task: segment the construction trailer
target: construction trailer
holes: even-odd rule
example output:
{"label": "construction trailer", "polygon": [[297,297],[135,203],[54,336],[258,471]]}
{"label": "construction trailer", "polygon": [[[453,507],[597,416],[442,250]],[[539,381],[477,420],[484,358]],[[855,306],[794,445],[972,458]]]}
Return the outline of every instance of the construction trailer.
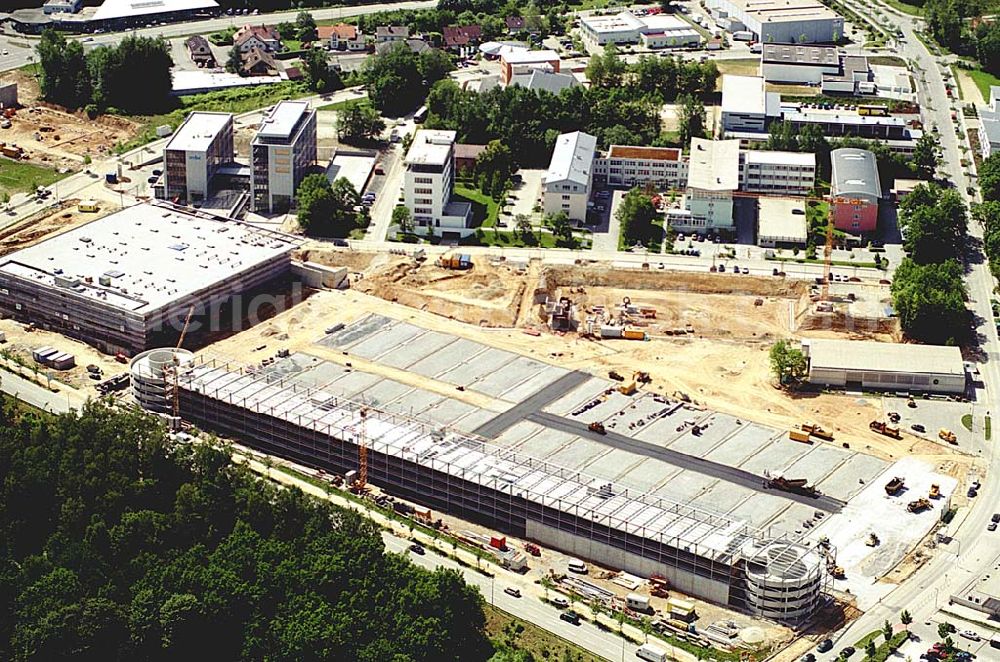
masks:
{"label": "construction trailer", "polygon": [[[828,580],[823,557],[814,549],[785,537],[776,537],[734,519],[655,495],[628,490],[471,435],[461,434],[417,419],[367,408],[368,480],[385,491],[507,534],[541,543],[567,553],[641,576],[659,575],[685,594],[795,626],[809,622],[818,606]],[[295,382],[290,378],[247,371],[236,365],[203,358],[182,368],[178,385],[181,416],[200,428],[232,436],[248,446],[335,474],[357,470],[357,429],[362,405]]]}

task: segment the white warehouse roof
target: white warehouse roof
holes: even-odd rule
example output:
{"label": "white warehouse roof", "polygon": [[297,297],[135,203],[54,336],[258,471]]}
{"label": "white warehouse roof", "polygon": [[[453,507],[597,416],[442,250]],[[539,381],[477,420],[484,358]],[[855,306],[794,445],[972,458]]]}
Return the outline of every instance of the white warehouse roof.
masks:
{"label": "white warehouse roof", "polygon": [[722,112],[726,113],[757,114],[764,114],[766,110],[765,82],[762,76],[722,75]]}
{"label": "white warehouse roof", "polygon": [[101,6],[94,12],[93,20],[97,21],[144,16],[173,12],[215,9],[219,7],[218,3],[214,0],[105,0]]}
{"label": "white warehouse roof", "polygon": [[965,372],[961,352],[959,347],[926,345],[883,343],[879,342],[818,339],[809,339],[802,342],[804,348],[808,348],[811,369],[851,370],[890,373],[910,373],[964,376]]}

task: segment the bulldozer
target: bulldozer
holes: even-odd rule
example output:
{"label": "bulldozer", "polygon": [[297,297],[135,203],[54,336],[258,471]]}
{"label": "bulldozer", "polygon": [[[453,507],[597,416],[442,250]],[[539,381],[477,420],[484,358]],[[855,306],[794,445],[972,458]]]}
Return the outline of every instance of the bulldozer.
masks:
{"label": "bulldozer", "polygon": [[648,372],[642,371],[636,371],[633,375],[633,379],[636,383],[643,384],[648,384],[652,381],[650,376]]}
{"label": "bulldozer", "polygon": [[628,396],[634,395],[638,389],[637,385],[635,381],[629,381],[631,382],[624,383],[618,387],[618,391],[622,394]]}
{"label": "bulldozer", "polygon": [[919,499],[909,502],[907,506],[908,513],[919,513],[926,509],[929,509],[933,507],[930,501],[925,498],[919,498]]}
{"label": "bulldozer", "polygon": [[940,486],[937,484],[932,484],[930,487],[929,498],[936,499],[940,497]]}
{"label": "bulldozer", "polygon": [[606,430],[604,425],[600,422],[591,422],[588,426],[588,430],[602,435],[606,434]]}
{"label": "bulldozer", "polygon": [[888,495],[893,496],[899,493],[904,486],[904,479],[900,477],[893,477],[885,486],[885,490]]}
{"label": "bulldozer", "polygon": [[880,544],[880,540],[876,534],[873,531],[868,537],[865,544],[869,547],[875,547]]}
{"label": "bulldozer", "polygon": [[801,429],[805,432],[811,435],[827,441],[833,441],[834,437],[833,434],[825,430],[820,425],[813,423],[807,423],[800,424]]}
{"label": "bulldozer", "polygon": [[954,432],[950,430],[945,428],[941,428],[938,434],[939,438],[949,443],[950,444],[957,445],[957,438]]}

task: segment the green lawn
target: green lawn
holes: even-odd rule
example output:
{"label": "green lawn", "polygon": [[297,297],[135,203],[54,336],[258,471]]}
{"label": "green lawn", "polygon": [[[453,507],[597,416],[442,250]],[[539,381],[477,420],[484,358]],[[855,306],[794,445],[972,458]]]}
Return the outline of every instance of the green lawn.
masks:
{"label": "green lawn", "polygon": [[29,191],[38,186],[47,186],[65,177],[67,174],[60,174],[54,169],[8,159],[0,156],[0,192],[6,192],[12,195],[18,192]]}
{"label": "green lawn", "polygon": [[990,89],[991,86],[1000,86],[1000,78],[982,70],[967,70],[966,72],[972,79],[975,83],[983,97],[984,102],[989,99]]}
{"label": "green lawn", "polygon": [[325,105],[316,109],[319,111],[340,111],[350,107],[363,104],[370,105],[369,99],[366,97],[357,97],[359,98],[349,99]]}
{"label": "green lawn", "polygon": [[473,209],[473,226],[483,228],[493,228],[496,224],[499,211],[499,206],[497,202],[477,189],[456,183],[454,190],[454,198],[471,202]]}
{"label": "green lawn", "polygon": [[899,0],[884,0],[886,4],[901,12],[915,16],[923,16],[923,11],[922,7],[915,6]]}

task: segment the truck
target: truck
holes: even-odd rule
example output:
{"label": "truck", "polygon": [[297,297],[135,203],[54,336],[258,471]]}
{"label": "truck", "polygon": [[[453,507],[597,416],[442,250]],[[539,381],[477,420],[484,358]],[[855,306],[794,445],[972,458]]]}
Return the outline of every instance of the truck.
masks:
{"label": "truck", "polygon": [[939,438],[953,445],[957,445],[957,438],[954,432],[950,430],[945,428],[941,428],[938,434]]}
{"label": "truck", "polygon": [[822,493],[805,478],[788,478],[777,472],[773,473],[765,470],[764,475],[765,481],[764,486],[767,488],[776,489],[806,496],[817,497]]}
{"label": "truck", "polygon": [[940,486],[937,484],[931,484],[929,492],[929,498],[936,499],[940,497]]}
{"label": "truck", "polygon": [[919,513],[926,509],[929,509],[933,507],[930,501],[925,498],[919,498],[919,499],[912,501],[907,504],[907,510],[911,513]]}
{"label": "truck", "polygon": [[636,340],[646,340],[647,336],[646,332],[642,330],[630,329],[625,329],[622,334],[623,339]]}
{"label": "truck", "polygon": [[904,486],[904,479],[901,477],[893,477],[885,486],[885,491],[890,496],[894,496],[899,493]]}
{"label": "truck", "polygon": [[473,264],[470,255],[466,254],[452,254],[440,256],[437,262],[437,266],[447,269],[464,270],[472,268]]}
{"label": "truck", "polygon": [[902,439],[898,427],[893,427],[881,421],[871,421],[869,425],[870,429],[874,431],[894,439]]}
{"label": "truck", "polygon": [[740,31],[736,31],[732,33],[732,37],[734,41],[753,41],[753,33],[745,30]]}
{"label": "truck", "polygon": [[818,424],[806,422],[800,426],[803,431],[811,435],[827,441],[833,441],[834,437],[833,434],[827,431]]}
{"label": "truck", "polygon": [[870,532],[865,544],[870,547],[875,547],[880,544],[880,540],[875,532]]}
{"label": "truck", "polygon": [[640,646],[636,649],[636,656],[639,658],[648,662],[667,662],[671,659],[668,654],[668,652],[656,646],[647,643]]}
{"label": "truck", "polygon": [[789,431],[789,438],[794,441],[810,444],[812,443],[809,434],[805,432],[798,431],[793,429]]}

